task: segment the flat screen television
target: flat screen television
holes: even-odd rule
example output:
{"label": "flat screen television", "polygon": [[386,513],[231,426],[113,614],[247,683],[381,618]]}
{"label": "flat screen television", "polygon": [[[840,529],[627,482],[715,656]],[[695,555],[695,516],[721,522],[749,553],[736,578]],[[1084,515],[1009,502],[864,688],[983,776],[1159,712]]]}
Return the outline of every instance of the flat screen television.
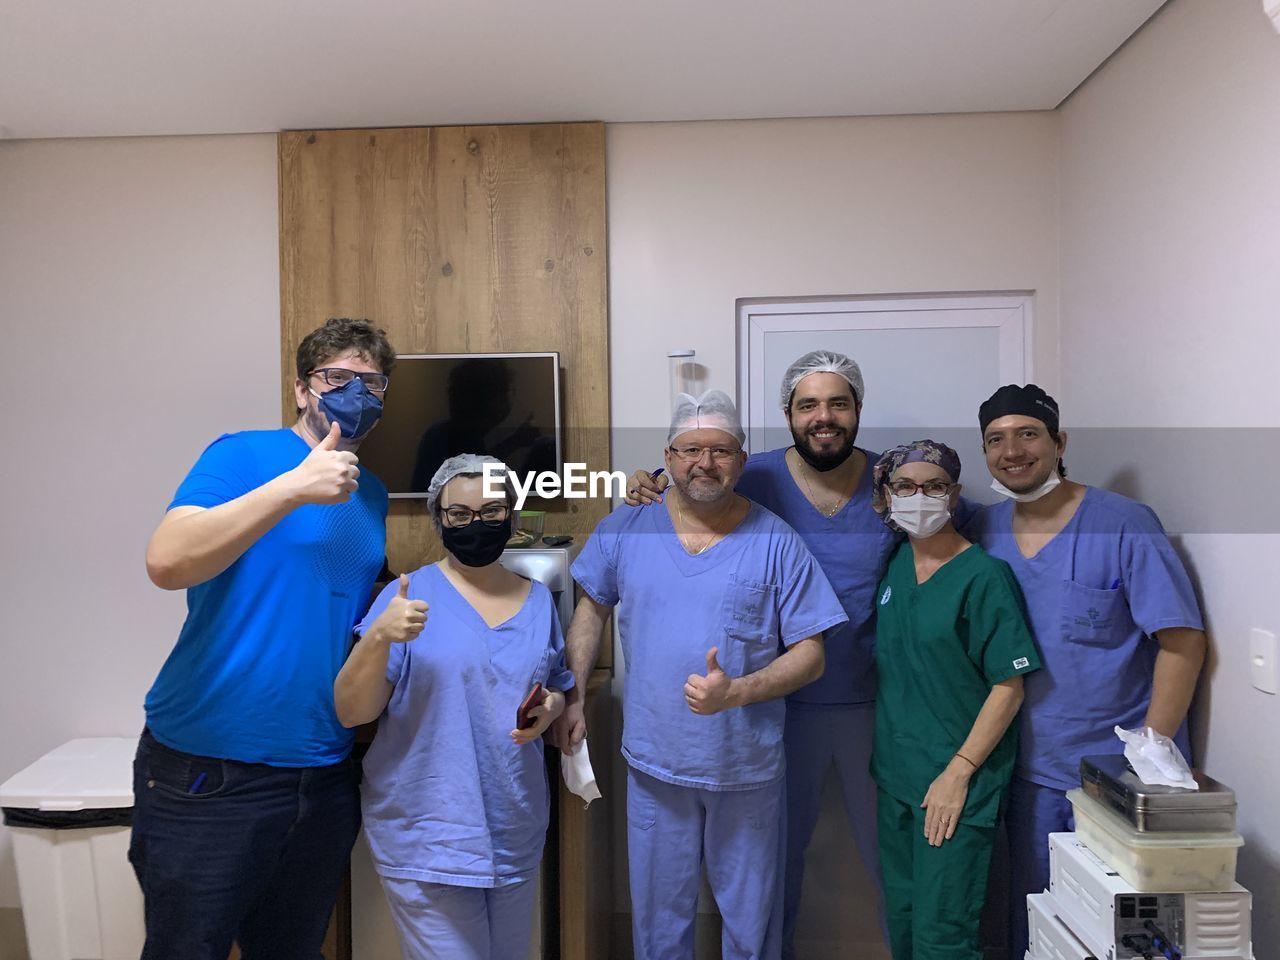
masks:
{"label": "flat screen television", "polygon": [[404,355],[397,357],[385,399],[383,418],[357,450],[361,466],[381,478],[393,498],[424,498],[431,478],[446,458],[461,453],[491,454],[519,473],[562,469],[559,366],[559,353],[540,353]]}

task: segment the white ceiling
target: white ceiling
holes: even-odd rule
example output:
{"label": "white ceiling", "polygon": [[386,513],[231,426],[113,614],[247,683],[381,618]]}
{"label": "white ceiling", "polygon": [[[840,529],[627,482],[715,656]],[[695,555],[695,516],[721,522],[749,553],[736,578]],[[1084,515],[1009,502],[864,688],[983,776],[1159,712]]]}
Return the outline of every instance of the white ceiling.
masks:
{"label": "white ceiling", "polygon": [[1052,109],[1162,5],[1159,0],[428,0],[0,0],[0,135],[20,138],[254,132],[301,128],[579,120],[632,121],[903,114]]}

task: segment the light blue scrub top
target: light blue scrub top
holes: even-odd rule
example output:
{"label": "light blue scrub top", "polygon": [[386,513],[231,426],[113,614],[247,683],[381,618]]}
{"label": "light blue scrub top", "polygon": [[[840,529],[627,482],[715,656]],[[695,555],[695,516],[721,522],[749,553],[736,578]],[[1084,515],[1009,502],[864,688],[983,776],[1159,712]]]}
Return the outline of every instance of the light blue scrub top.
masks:
{"label": "light blue scrub top", "polygon": [[716,645],[720,665],[733,678],[767,667],[786,647],[845,622],[847,617],[827,579],[800,537],[774,514],[754,503],[736,530],[700,555],[689,555],[681,545],[664,504],[642,508],[621,506],[599,523],[571,569],[576,582],[598,603],[612,606],[625,660],[623,754],[628,763],[639,771],[669,783],[713,790],[751,789],[777,781],[784,772],[782,738],[786,706],[782,698],[704,716],[694,714],[684,700],[683,687],[690,674],[706,675],[706,651]]}
{"label": "light blue scrub top", "polygon": [[[1012,500],[981,510],[964,532],[990,554],[1009,563],[1022,588],[1044,669],[1026,677],[1016,776],[1063,791],[1080,786],[1079,761],[1084,756],[1123,753],[1123,743],[1114,735],[1114,725],[1129,729],[1141,726],[1150,703],[1158,630],[1176,627],[1204,629],[1194,590],[1156,515],[1149,507],[1098,487],[1089,487],[1076,513],[1064,528],[1031,560],[1021,556],[1012,532]],[[1185,722],[1175,741],[1191,761]]]}
{"label": "light blue scrub top", "polygon": [[874,701],[876,694],[875,639],[875,594],[899,538],[871,508],[872,469],[880,454],[864,451],[868,464],[849,501],[829,519],[810,503],[794,480],[784,458],[789,447],[750,456],[735,490],[778,515],[798,533],[833,586],[849,621],[830,630],[825,637],[826,667],[823,676],[788,696],[791,705],[847,705]]}
{"label": "light blue scrub top", "polygon": [[[536,681],[557,691],[571,688],[574,680],[563,664],[563,637],[549,590],[533,581],[528,598],[514,617],[491,629],[434,564],[410,573],[409,598],[428,602],[428,621],[422,633],[409,643],[391,645],[386,677],[395,686],[365,761],[362,801],[365,828],[377,872],[384,876],[471,887],[498,887],[530,879],[542,856],[549,815],[549,798],[541,740],[520,746],[510,738],[518,709]],[[386,607],[399,585],[393,581],[378,597],[357,630],[361,635]]]}

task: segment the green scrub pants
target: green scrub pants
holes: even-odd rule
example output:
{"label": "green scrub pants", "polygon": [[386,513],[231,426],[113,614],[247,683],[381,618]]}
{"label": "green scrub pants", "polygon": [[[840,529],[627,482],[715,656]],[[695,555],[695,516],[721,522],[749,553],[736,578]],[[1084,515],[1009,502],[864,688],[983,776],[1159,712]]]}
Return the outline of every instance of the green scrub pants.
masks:
{"label": "green scrub pants", "polygon": [[938,847],[931,847],[924,836],[925,809],[902,803],[881,789],[878,793],[878,833],[887,923],[893,960],[983,960],[978,928],[986,895],[990,863],[996,828],[959,824],[953,837]]}

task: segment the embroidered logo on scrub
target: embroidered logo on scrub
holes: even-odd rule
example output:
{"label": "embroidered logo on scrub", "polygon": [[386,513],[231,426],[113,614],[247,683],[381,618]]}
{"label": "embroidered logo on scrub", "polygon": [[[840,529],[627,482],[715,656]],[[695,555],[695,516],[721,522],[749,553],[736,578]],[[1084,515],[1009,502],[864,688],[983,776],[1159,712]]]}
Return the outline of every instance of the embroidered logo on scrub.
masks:
{"label": "embroidered logo on scrub", "polygon": [[1076,615],[1072,619],[1076,626],[1089,628],[1095,631],[1109,628],[1112,621],[1111,617],[1104,616],[1102,612],[1091,606],[1085,612],[1086,616]]}
{"label": "embroidered logo on scrub", "polygon": [[1022,669],[1029,666],[1029,658],[1021,657],[1013,660],[1013,667],[1016,669]]}
{"label": "embroidered logo on scrub", "polygon": [[884,605],[888,603],[892,594],[892,587],[887,585],[884,591],[880,598],[879,603],[880,605]]}

